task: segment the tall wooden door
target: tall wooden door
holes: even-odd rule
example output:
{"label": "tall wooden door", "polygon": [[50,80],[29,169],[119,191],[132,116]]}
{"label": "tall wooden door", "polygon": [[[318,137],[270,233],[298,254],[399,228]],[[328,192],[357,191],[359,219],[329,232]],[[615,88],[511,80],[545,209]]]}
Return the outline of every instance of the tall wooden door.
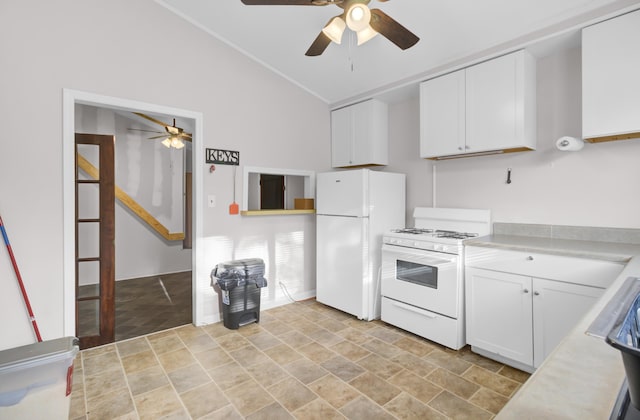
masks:
{"label": "tall wooden door", "polygon": [[[75,245],[76,299],[76,333],[82,349],[97,346],[115,341],[115,191],[114,136],[107,135],[81,134],[75,133],[76,163],[75,167],[76,225]],[[80,169],[78,162],[85,159],[91,162],[97,167],[93,174]]]}

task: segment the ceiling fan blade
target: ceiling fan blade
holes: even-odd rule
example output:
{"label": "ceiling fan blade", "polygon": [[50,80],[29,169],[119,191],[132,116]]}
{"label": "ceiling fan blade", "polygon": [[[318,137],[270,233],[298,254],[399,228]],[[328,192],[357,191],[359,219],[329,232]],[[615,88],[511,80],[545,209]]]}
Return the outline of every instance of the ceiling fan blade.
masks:
{"label": "ceiling fan blade", "polygon": [[153,133],[160,134],[163,132],[151,130],[140,129],[132,128],[128,128],[128,130],[133,131],[139,131]]}
{"label": "ceiling fan blade", "polygon": [[147,115],[141,113],[135,112],[134,113],[134,114],[146,119],[159,125],[163,127],[163,128],[167,126],[169,124],[165,124],[165,123]]}
{"label": "ceiling fan blade", "polygon": [[419,37],[414,34],[392,18],[379,9],[372,9],[371,12],[372,15],[370,23],[372,28],[403,50],[406,50],[414,45],[419,41]]}
{"label": "ceiling fan blade", "polygon": [[331,39],[328,37],[321,31],[314,41],[305,54],[307,56],[318,56],[322,54],[327,47],[331,43]]}
{"label": "ceiling fan blade", "polygon": [[248,5],[300,5],[307,6],[322,5],[314,3],[312,0],[241,0],[243,4]]}
{"label": "ceiling fan blade", "polygon": [[147,138],[153,140],[156,139],[165,138],[170,137],[165,134],[165,135],[156,136],[152,137]]}

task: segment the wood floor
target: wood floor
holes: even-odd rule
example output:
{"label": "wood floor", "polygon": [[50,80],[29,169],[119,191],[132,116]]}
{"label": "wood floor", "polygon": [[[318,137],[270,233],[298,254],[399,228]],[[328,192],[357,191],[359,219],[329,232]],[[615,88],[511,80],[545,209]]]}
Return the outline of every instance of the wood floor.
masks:
{"label": "wood floor", "polygon": [[[191,271],[183,272],[126,280],[116,282],[116,314],[115,337],[116,341],[120,341],[192,323],[192,296]],[[91,323],[93,318],[88,314],[80,314],[81,329],[84,323]],[[91,293],[96,286],[81,286],[81,295]]]}

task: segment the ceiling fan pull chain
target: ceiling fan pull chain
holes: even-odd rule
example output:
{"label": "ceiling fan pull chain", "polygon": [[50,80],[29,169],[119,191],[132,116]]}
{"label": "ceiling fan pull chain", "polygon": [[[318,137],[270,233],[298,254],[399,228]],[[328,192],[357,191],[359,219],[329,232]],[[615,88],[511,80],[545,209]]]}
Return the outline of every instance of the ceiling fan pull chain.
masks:
{"label": "ceiling fan pull chain", "polygon": [[353,32],[349,32],[349,48],[348,46],[349,52],[349,56],[350,68],[351,72],[354,72],[353,53],[353,48],[352,50],[353,44],[354,36]]}

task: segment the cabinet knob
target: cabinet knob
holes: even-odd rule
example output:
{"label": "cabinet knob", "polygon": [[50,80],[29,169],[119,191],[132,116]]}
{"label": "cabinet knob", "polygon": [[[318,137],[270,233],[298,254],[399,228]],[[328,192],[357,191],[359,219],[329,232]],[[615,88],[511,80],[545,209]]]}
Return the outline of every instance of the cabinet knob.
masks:
{"label": "cabinet knob", "polygon": [[458,146],[458,150],[461,151],[464,149],[460,146],[459,148]]}
{"label": "cabinet knob", "polygon": [[534,295],[537,296],[541,295],[540,294],[538,291],[534,291]]}
{"label": "cabinet knob", "polygon": [[525,294],[530,292],[529,291],[529,290],[525,288],[523,291]]}
{"label": "cabinet knob", "polygon": [[471,148],[469,147],[471,146],[465,145],[465,149],[467,149],[467,150]]}
{"label": "cabinet knob", "polygon": [[531,261],[534,260],[533,256],[529,256],[528,255],[527,260]]}

